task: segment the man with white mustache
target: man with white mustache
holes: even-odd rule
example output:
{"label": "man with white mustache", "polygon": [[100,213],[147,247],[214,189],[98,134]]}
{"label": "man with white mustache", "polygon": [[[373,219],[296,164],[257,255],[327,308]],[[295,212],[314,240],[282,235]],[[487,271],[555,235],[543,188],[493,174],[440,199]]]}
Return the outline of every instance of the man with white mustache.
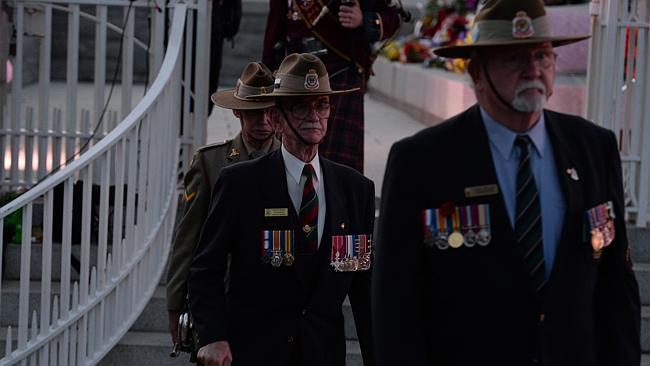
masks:
{"label": "man with white mustache", "polygon": [[[273,92],[250,96],[255,100],[276,102],[271,112],[277,131],[282,133],[282,147],[258,159],[224,168],[212,192],[211,208],[190,268],[189,300],[200,348],[197,357],[199,364],[208,366],[346,366],[346,345],[342,306],[347,295],[353,312],[364,365],[375,365],[370,318],[370,284],[371,248],[374,219],[374,184],[355,170],[319,156],[318,147],[325,136],[331,111],[329,97],[353,92],[359,89],[332,90],[325,65],[318,57],[307,53],[287,55],[276,72]],[[231,257],[229,289],[223,288],[228,253]]]}
{"label": "man with white mustache", "polygon": [[378,365],[530,366],[619,366],[640,364],[640,306],[638,286],[634,276],[624,221],[625,207],[619,151],[615,134],[579,117],[543,109],[546,101],[553,93],[556,58],[553,47],[584,40],[585,36],[553,36],[542,0],[487,0],[475,19],[472,44],[443,47],[433,51],[442,57],[470,59],[469,69],[478,104],[451,119],[392,145],[383,185],[373,273],[373,324]]}

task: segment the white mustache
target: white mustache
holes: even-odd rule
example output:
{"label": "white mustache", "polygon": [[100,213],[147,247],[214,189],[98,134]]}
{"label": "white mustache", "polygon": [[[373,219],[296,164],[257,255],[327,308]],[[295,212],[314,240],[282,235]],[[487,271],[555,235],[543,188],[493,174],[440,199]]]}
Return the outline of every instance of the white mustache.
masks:
{"label": "white mustache", "polygon": [[527,89],[540,89],[545,96],[546,94],[546,88],[544,84],[540,81],[538,80],[533,80],[529,81],[526,81],[522,82],[518,85],[517,86],[515,90],[515,95],[518,95]]}
{"label": "white mustache", "polygon": [[312,129],[316,128],[319,129],[321,128],[321,124],[317,122],[306,122],[300,125],[300,129]]}

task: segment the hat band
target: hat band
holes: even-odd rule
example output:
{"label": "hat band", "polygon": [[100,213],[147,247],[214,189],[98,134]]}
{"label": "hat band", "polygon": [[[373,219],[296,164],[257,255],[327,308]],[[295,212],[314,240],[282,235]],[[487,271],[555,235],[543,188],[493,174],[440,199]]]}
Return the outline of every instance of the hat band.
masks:
{"label": "hat band", "polygon": [[247,85],[242,82],[241,79],[238,79],[233,95],[236,99],[250,101],[250,98],[246,98],[255,95],[261,95],[270,94],[273,90],[273,85],[262,87],[256,87]]}
{"label": "hat band", "polygon": [[[498,41],[504,41],[521,40],[523,37],[516,37],[513,28],[513,22],[508,20],[483,20],[475,23],[472,31],[474,44],[485,42]],[[532,20],[532,33],[528,38],[551,37],[550,25],[547,16],[545,15]]]}
{"label": "hat band", "polygon": [[309,87],[309,82],[306,81],[306,76],[298,76],[290,74],[285,74],[277,73],[274,88],[275,92],[299,93],[312,92],[330,92],[331,90],[328,75],[318,77],[318,83],[313,85],[317,85],[317,87]]}

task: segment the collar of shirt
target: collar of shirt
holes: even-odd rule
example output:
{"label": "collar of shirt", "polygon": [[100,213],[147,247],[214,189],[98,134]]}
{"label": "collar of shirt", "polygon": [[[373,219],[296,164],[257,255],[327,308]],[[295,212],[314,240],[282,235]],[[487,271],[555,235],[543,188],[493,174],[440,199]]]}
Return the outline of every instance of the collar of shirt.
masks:
{"label": "collar of shirt", "polygon": [[[521,134],[511,130],[495,120],[481,107],[480,109],[484,125],[489,139],[495,147],[504,160],[509,160],[514,154],[514,142],[516,137]],[[528,135],[531,139],[535,148],[534,150],[539,158],[543,158],[546,135],[544,113],[541,113],[539,119],[530,130],[526,131],[523,135]]]}
{"label": "collar of shirt", "polygon": [[300,184],[301,175],[305,164],[310,164],[313,166],[316,176],[316,181],[321,181],[321,172],[318,151],[310,162],[304,162],[292,154],[287,150],[283,144],[281,147],[281,151],[287,172],[296,185]]}
{"label": "collar of shirt", "polygon": [[271,147],[273,142],[272,139],[265,144],[261,149],[256,149],[249,144],[242,135],[242,141],[247,151],[249,157],[259,156],[264,155],[269,152],[270,148]]}

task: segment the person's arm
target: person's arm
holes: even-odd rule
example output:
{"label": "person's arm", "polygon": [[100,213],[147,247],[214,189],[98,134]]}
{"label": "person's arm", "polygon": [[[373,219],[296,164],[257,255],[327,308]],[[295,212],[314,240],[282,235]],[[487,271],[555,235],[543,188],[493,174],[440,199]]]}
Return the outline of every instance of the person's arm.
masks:
{"label": "person's arm", "polygon": [[[350,303],[355,321],[355,325],[363,359],[364,366],[372,366],[376,365],[375,354],[372,337],[372,326],[371,307],[370,298],[372,261],[370,270],[355,273],[349,294]],[[362,234],[372,234],[374,225],[375,205],[375,196],[374,183],[368,182],[366,205],[363,210],[365,219],[364,228]]]}
{"label": "person's arm", "polygon": [[380,366],[407,365],[412,366],[423,366],[427,364],[426,335],[423,306],[423,253],[421,226],[421,215],[416,207],[420,200],[413,188],[414,182],[418,182],[417,172],[422,169],[415,164],[420,160],[413,152],[408,152],[404,143],[398,142],[391,148],[384,178],[381,199],[381,208],[377,231],[374,262],[372,273],[372,306],[373,326],[377,363]]}
{"label": "person's arm", "polygon": [[235,206],[238,185],[229,176],[230,169],[226,168],[221,173],[213,190],[209,214],[203,228],[200,239],[190,266],[188,288],[190,308],[198,338],[199,348],[217,341],[227,341],[228,313],[226,315],[224,278],[227,270],[227,258],[231,248],[237,240],[236,232],[239,224]]}
{"label": "person's arm", "polygon": [[610,165],[608,169],[608,196],[613,202],[615,214],[615,238],[609,247],[605,248],[599,266],[598,280],[595,291],[595,324],[599,355],[599,363],[607,366],[639,365],[641,352],[640,343],[640,302],[638,285],[632,268],[624,218],[624,196],[620,156],[615,136],[611,132],[607,148]]}
{"label": "person's arm", "polygon": [[282,42],[286,36],[286,27],[287,21],[286,14],[288,10],[287,0],[270,0],[269,3],[269,14],[268,14],[264,39],[262,57],[262,61],[270,70],[274,71],[279,67],[280,63],[285,56],[277,57],[279,50],[276,49],[278,42]]}
{"label": "person's arm", "polygon": [[166,295],[169,324],[169,328],[172,340],[175,344],[177,334],[179,313],[182,309],[187,293],[187,280],[193,252],[198,242],[203,222],[208,213],[210,195],[210,191],[200,165],[200,150],[195,155],[184,179],[185,188],[183,198],[184,205],[182,218],[178,225],[173,243],[169,261],[166,290]]}

